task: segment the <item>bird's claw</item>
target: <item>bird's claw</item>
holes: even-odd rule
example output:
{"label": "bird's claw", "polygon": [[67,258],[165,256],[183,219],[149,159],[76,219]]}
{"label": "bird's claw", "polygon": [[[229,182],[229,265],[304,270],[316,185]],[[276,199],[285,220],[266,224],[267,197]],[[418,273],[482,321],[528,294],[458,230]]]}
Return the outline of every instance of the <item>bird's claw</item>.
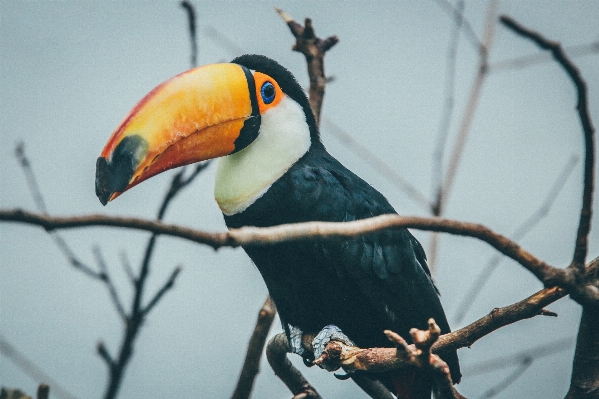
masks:
{"label": "bird's claw", "polygon": [[[313,351],[315,359],[320,359],[324,352],[328,343],[332,340],[339,341],[348,346],[354,346],[354,343],[342,332],[340,328],[334,325],[328,325],[322,329],[312,342]],[[329,371],[334,371],[339,367],[329,368],[326,361],[319,362],[319,366],[328,370]],[[346,380],[350,376],[341,375],[341,379],[345,378]]]}
{"label": "bird's claw", "polygon": [[303,332],[299,328],[289,325],[289,342],[290,348],[292,353],[298,354],[304,358],[308,354],[302,344],[302,340]]}

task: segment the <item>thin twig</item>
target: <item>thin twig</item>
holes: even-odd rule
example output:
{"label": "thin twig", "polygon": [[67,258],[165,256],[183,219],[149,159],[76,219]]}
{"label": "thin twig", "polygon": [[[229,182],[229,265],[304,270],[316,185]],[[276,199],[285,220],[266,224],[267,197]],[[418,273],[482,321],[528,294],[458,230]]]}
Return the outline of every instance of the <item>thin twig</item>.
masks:
{"label": "thin twig", "polygon": [[520,363],[519,367],[494,386],[485,391],[480,397],[482,399],[488,399],[493,397],[497,395],[503,391],[511,385],[522,376],[527,369],[531,366],[533,362],[533,358],[524,358]]}
{"label": "thin twig", "polygon": [[53,395],[59,398],[66,399],[77,399],[77,397],[72,394],[46,373],[36,364],[11,344],[0,334],[0,353],[13,363],[27,375],[36,381],[43,381],[47,384],[51,385],[53,389]]}
{"label": "thin twig", "polygon": [[[498,0],[489,0],[483,40],[479,42],[478,49],[479,56],[477,73],[474,80],[466,106],[465,112],[461,121],[451,155],[448,162],[447,171],[438,188],[435,196],[432,211],[433,216],[442,216],[444,212],[457,172],[469,133],[472,122],[478,103],[484,82],[485,82],[488,70],[488,56],[492,44],[495,26],[495,18]],[[439,235],[433,234],[431,238],[428,263],[432,273],[434,274],[437,264],[437,256],[439,241]],[[466,30],[468,25],[464,24]]]}
{"label": "thin twig", "polygon": [[461,9],[459,7],[455,7],[447,0],[434,0],[438,5],[455,20],[455,24],[463,25],[466,35],[471,44],[475,49],[476,51],[480,51],[480,49],[483,45],[479,39],[472,26],[468,20],[464,16]]}
{"label": "thin twig", "polygon": [[191,67],[193,68],[197,66],[198,54],[198,48],[196,36],[196,14],[195,9],[191,3],[187,0],[183,0],[180,4],[182,8],[186,10],[188,18],[189,23],[189,27],[191,50],[191,57],[190,55],[191,63]]}
{"label": "thin twig", "polygon": [[[548,213],[575,167],[578,162],[578,156],[572,155],[547,194],[540,208],[528,218],[519,226],[515,230],[511,236],[513,241],[518,242],[540,222]],[[454,322],[457,324],[461,323],[466,314],[471,307],[496,268],[504,257],[500,253],[495,253],[477,277],[475,281],[467,291],[457,309]]]}
{"label": "thin twig", "polygon": [[121,263],[129,280],[134,287],[136,278],[132,269],[131,264],[128,258],[126,251],[122,250],[119,254],[120,255]]}
{"label": "thin twig", "polygon": [[323,40],[315,34],[311,19],[306,17],[304,26],[295,21],[290,15],[278,8],[275,9],[287,24],[296,41],[292,48],[295,51],[301,52],[305,56],[308,68],[308,73],[310,81],[309,96],[309,101],[318,126],[321,116],[321,110],[325,92],[326,80],[324,69],[324,54],[340,41],[337,36],[331,36]]}
{"label": "thin twig", "polygon": [[[21,142],[16,145],[15,154],[24,173],[28,184],[29,189],[39,212],[44,214],[48,214],[47,207],[36,177],[30,162],[25,153],[25,144]],[[94,279],[103,281],[104,276],[79,260],[61,235],[57,232],[51,232],[50,234],[56,245],[71,265],[88,276]]]}
{"label": "thin twig", "polygon": [[171,289],[174,285],[175,281],[181,270],[181,266],[177,266],[173,271],[170,276],[160,289],[156,293],[146,306],[146,307],[140,311],[146,316],[160,300],[167,291]]}
{"label": "thin twig", "polygon": [[268,296],[259,312],[254,330],[249,342],[244,363],[234,392],[231,399],[248,399],[251,394],[255,380],[259,372],[259,366],[268,333],[276,314],[276,308],[274,302]]}
{"label": "thin twig", "polygon": [[462,372],[469,377],[480,374],[492,372],[516,365],[521,363],[528,358],[536,360],[545,357],[550,356],[555,354],[572,348],[575,342],[573,336],[552,341],[532,348],[528,348],[519,352],[506,356],[493,358],[488,360],[472,364],[465,368],[462,366]]}
{"label": "thin twig", "polygon": [[245,53],[245,50],[227,37],[216,28],[212,26],[207,26],[204,30],[204,34],[215,42],[223,48],[227,50],[230,56],[236,57]]}
{"label": "thin twig", "polygon": [[427,210],[432,209],[432,204],[420,191],[378,156],[367,148],[359,143],[350,135],[329,118],[323,116],[322,120],[327,130],[356,155],[367,163],[409,197],[418,205]]}
{"label": "thin twig", "polygon": [[444,206],[446,202],[452,187],[470,129],[471,125],[478,103],[483,84],[487,75],[487,65],[488,55],[492,42],[495,26],[495,18],[497,7],[497,0],[490,0],[487,15],[487,22],[485,26],[485,32],[479,56],[479,61],[477,73],[470,94],[466,107],[466,110],[459,128],[458,133],[448,165],[447,171],[443,183],[438,192],[437,204],[438,210],[432,214],[436,215],[442,215]]}
{"label": "thin twig", "polygon": [[572,265],[580,274],[584,273],[584,265],[588,250],[588,236],[590,231],[592,211],[595,155],[594,150],[594,129],[591,119],[589,110],[587,86],[578,69],[568,57],[561,47],[560,43],[547,39],[540,34],[521,25],[510,17],[504,15],[499,19],[503,24],[517,34],[529,39],[542,49],[550,51],[553,57],[563,68],[577,89],[577,108],[584,135],[585,147],[583,199]]}
{"label": "thin twig", "polygon": [[[489,65],[489,73],[500,72],[515,69],[525,68],[530,66],[553,61],[553,58],[549,55],[545,53],[538,53],[520,57],[499,61]],[[599,53],[599,41],[594,41],[594,42],[571,46],[564,48],[564,51],[571,57],[578,57],[587,55],[591,55]]]}
{"label": "thin twig", "polygon": [[[444,103],[442,115],[437,135],[437,141],[433,158],[433,171],[432,184],[435,191],[441,186],[443,171],[443,162],[447,139],[454,106],[455,85],[457,52],[459,41],[459,34],[464,22],[463,18],[456,18],[454,23],[452,29],[446,62],[446,70],[444,94]],[[457,2],[456,12],[463,16],[464,0],[461,0]],[[443,0],[437,0],[438,4]],[[433,191],[433,195],[438,194]]]}
{"label": "thin twig", "polygon": [[127,322],[128,318],[118,294],[116,288],[113,283],[108,270],[104,257],[103,257],[99,246],[93,246],[93,252],[97,262],[105,284],[110,294],[113,304],[117,310],[123,322]]}

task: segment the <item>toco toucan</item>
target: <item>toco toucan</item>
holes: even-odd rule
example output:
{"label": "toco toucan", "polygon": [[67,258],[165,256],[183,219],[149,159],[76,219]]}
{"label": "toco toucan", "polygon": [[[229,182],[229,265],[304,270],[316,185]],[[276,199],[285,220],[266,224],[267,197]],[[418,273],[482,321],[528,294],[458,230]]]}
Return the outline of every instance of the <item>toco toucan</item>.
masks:
{"label": "toco toucan", "polygon": [[[384,196],[345,167],[326,151],[319,137],[319,131],[306,95],[292,74],[274,60],[258,55],[243,55],[228,63],[203,66],[184,72],[157,86],[134,107],[112,135],[97,161],[96,193],[103,205],[142,181],[171,168],[219,157],[214,194],[228,227],[255,226],[262,227],[309,221],[346,222],[395,212]],[[428,318],[434,318],[444,334],[450,331],[436,288],[432,280],[423,248],[407,229],[383,231],[347,240],[314,240],[244,248],[259,270],[274,301],[294,352],[307,356],[299,341],[302,334],[320,334],[315,350],[319,351],[331,336],[341,336],[364,348],[392,346],[382,331],[394,330],[409,342],[411,328],[427,329]],[[372,374],[398,396],[407,399],[430,398],[432,385],[430,377],[401,370],[392,373]],[[440,354],[450,367],[453,383],[459,382],[461,375],[456,351]]]}

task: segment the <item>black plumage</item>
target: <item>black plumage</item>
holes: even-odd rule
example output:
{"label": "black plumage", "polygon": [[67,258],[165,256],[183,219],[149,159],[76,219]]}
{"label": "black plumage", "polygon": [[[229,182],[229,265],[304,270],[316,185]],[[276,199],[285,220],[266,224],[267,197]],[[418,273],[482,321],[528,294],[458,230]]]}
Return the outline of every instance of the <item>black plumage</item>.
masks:
{"label": "black plumage", "polygon": [[[438,294],[431,277],[422,247],[407,229],[374,233],[351,240],[318,240],[280,244],[271,246],[244,248],[259,270],[278,309],[283,322],[299,328],[305,333],[318,333],[325,325],[334,324],[360,347],[391,346],[383,333],[385,329],[393,330],[409,341],[409,328],[426,329],[428,318],[434,318],[444,334],[450,331]],[[272,185],[266,193],[241,213],[225,217],[227,227],[234,228],[248,225],[264,227],[288,223],[312,221],[326,221],[337,222],[357,220],[384,214],[396,213],[383,195],[346,168],[328,153],[320,141],[317,127],[307,99],[292,74],[275,62],[264,57],[250,55],[237,58],[233,62],[269,75],[277,81],[283,91],[303,107],[310,130],[312,143],[309,151]],[[460,375],[457,353],[453,351],[441,355],[450,367],[453,381],[459,383]]]}

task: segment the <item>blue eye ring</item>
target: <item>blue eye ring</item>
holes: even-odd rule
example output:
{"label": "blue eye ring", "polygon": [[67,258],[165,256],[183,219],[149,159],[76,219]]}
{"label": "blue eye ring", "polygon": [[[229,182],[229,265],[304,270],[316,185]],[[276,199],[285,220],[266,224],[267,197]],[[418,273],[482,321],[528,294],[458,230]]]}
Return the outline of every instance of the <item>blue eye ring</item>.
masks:
{"label": "blue eye ring", "polygon": [[270,104],[274,101],[276,93],[275,87],[272,83],[267,81],[262,86],[260,90],[261,95],[262,99],[265,104]]}

